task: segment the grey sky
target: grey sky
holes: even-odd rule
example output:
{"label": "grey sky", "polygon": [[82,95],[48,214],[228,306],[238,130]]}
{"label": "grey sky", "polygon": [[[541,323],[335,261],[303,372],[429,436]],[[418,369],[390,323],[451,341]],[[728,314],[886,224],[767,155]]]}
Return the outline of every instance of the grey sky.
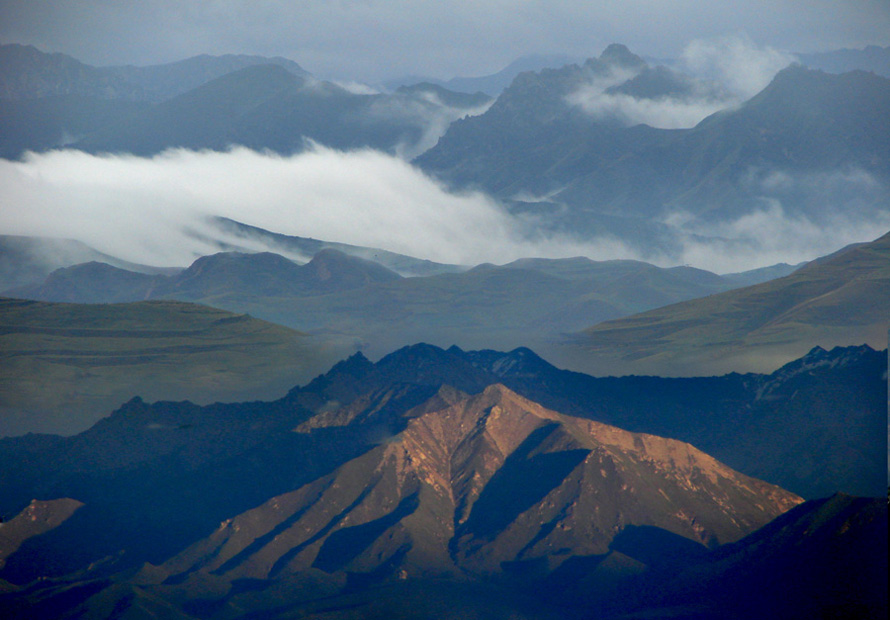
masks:
{"label": "grey sky", "polygon": [[711,0],[547,0],[252,0],[0,0],[0,42],[33,44],[43,50],[64,52],[91,64],[149,64],[172,61],[198,54],[249,53],[290,57],[318,76],[373,81],[408,73],[445,77],[494,73],[518,56],[533,53],[564,53],[579,56],[597,55],[610,42],[626,43],[636,53],[658,57],[676,57],[691,40],[743,33],[755,44],[793,52],[825,51],[845,47],[858,48],[869,44],[890,45],[890,0],[748,0],[727,2]]}

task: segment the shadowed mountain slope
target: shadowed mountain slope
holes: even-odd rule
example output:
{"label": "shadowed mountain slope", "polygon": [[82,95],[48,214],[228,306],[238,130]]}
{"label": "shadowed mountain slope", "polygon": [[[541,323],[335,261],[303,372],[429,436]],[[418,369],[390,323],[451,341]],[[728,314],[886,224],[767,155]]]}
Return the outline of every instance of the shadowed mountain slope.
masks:
{"label": "shadowed mountain slope", "polygon": [[605,607],[612,607],[613,613],[601,613],[599,617],[640,618],[645,617],[719,619],[739,620],[752,617],[813,618],[819,617],[882,618],[888,609],[886,580],[888,572],[887,556],[874,550],[886,548],[888,525],[887,505],[884,499],[836,495],[825,499],[813,500],[790,510],[762,529],[733,544],[725,546],[672,571],[657,571],[622,592]]}

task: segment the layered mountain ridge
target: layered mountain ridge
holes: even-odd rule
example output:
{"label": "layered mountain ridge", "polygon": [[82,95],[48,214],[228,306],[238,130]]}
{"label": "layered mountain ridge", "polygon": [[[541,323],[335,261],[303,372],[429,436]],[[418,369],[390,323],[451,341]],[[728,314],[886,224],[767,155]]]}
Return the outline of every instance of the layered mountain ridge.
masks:
{"label": "layered mountain ridge", "polygon": [[[58,504],[51,530],[26,533],[0,574],[10,584],[0,602],[7,609],[40,608],[50,616],[108,604],[174,610],[185,618],[213,614],[240,619],[245,608],[275,614],[362,610],[374,604],[401,618],[394,602],[409,587],[457,589],[460,606],[488,605],[550,609],[543,617],[576,617],[582,609],[609,611],[672,605],[688,591],[687,576],[707,571],[712,594],[732,587],[732,566],[765,553],[785,553],[778,520],[751,542],[744,537],[801,501],[798,496],[732,470],[690,444],[645,433],[626,431],[593,419],[559,413],[506,388],[504,381],[573,405],[595,402],[607,412],[623,397],[612,397],[608,380],[591,391],[558,385],[584,378],[554,369],[528,351],[468,353],[417,344],[373,363],[358,353],[279,401],[197,407],[188,403],[128,403],[91,430],[69,439],[34,436],[0,441],[4,491],[0,513],[11,516],[33,494],[72,498]],[[783,382],[802,400],[842,368],[856,368],[868,350],[820,350],[770,377],[728,377],[773,400],[784,391]],[[701,385],[641,387],[633,377],[626,390],[671,400],[673,390],[702,394]],[[846,526],[856,535],[880,514],[864,515]],[[74,541],[94,535],[92,553],[85,555]],[[544,588],[537,598],[514,592],[515,587]],[[24,585],[53,565],[49,579]],[[493,600],[471,594],[482,583]],[[830,595],[814,605],[832,604]]]}

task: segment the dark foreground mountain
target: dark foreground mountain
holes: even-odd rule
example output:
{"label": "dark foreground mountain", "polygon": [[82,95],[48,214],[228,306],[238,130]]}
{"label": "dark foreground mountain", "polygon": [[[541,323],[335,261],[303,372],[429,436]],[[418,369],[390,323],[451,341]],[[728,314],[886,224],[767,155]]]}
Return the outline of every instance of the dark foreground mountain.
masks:
{"label": "dark foreground mountain", "polygon": [[[886,353],[858,350],[818,351],[770,376],[740,375],[706,379],[594,378],[554,369],[529,351],[468,353],[416,344],[373,363],[357,354],[281,400],[200,407],[187,403],[131,401],[86,432],[67,438],[34,435],[0,441],[0,514],[8,520],[0,605],[11,618],[112,617],[228,618],[266,617],[367,618],[447,617],[447,613],[486,617],[571,618],[664,612],[669,617],[716,617],[727,600],[744,612],[795,617],[848,610],[870,618],[886,606],[885,502],[840,497],[807,504],[766,524],[800,500],[792,494],[734,471],[687,443],[602,423],[607,416],[644,428],[659,420],[683,428],[724,426],[723,444],[759,445],[759,461],[776,461],[776,471],[798,461],[802,445],[812,451],[813,471],[826,473],[834,454],[849,460],[855,445],[886,432]],[[836,424],[828,437],[815,432],[813,405],[821,400]],[[872,407],[884,415],[875,422],[857,422],[859,407]],[[852,387],[858,377],[878,395],[876,404]],[[884,453],[875,467],[883,494]],[[522,397],[505,382],[539,396]],[[811,430],[796,445],[792,439],[805,427]],[[806,413],[796,421],[791,403]]]}
{"label": "dark foreground mountain", "polygon": [[[341,353],[329,350],[316,338],[243,315],[175,301],[114,305],[57,304],[0,298],[0,435],[14,435],[29,432],[75,433],[89,427],[119,403],[139,393],[151,398],[187,398],[206,403],[221,399],[268,398],[316,375],[320,366],[331,363]],[[154,276],[135,274],[150,279]]]}
{"label": "dark foreground mountain", "polygon": [[829,498],[810,501],[791,510],[757,532],[737,542],[691,560],[684,566],[653,572],[599,608],[605,612],[599,617],[644,618],[682,618],[739,620],[758,617],[793,618],[884,618],[888,610],[887,585],[888,565],[886,553],[875,551],[887,549],[888,513],[886,501],[880,498],[857,498],[840,494]]}
{"label": "dark foreground mountain", "polygon": [[[396,364],[422,383],[390,383],[383,391],[363,392],[373,375],[385,371],[356,358],[279,402],[199,407],[189,404],[131,402],[88,431],[73,438],[26,437],[3,441],[2,500],[5,511],[33,494],[72,499],[31,505],[47,525],[20,532],[20,516],[10,521],[17,549],[7,554],[0,574],[14,592],[0,600],[6,609],[38,610],[47,617],[72,610],[101,592],[120,606],[135,586],[187,614],[260,612],[315,603],[319,593],[338,595],[381,584],[430,579],[459,584],[535,584],[569,562],[588,558],[590,578],[607,588],[628,563],[641,569],[679,551],[695,555],[748,534],[801,501],[797,496],[734,471],[689,445],[552,412],[495,383],[472,396],[445,385],[433,389],[430,375]],[[640,556],[625,539],[637,537],[639,527],[645,539],[662,545]],[[40,456],[51,449],[52,461]]]}
{"label": "dark foreground mountain", "polygon": [[660,308],[641,314],[595,325],[577,336],[567,347],[567,353],[575,347],[574,355],[587,357],[602,370],[670,375],[773,368],[803,354],[815,345],[831,346],[867,343],[876,348],[886,347],[890,313],[890,237],[889,233],[872,242],[849,247],[809,264],[788,276],[756,285]]}

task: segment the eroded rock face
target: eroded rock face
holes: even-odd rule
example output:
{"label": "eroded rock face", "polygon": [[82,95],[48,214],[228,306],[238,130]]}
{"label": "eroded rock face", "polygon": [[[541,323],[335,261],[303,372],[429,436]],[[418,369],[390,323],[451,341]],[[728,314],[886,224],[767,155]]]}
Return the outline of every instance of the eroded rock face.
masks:
{"label": "eroded rock face", "polygon": [[[398,576],[472,575],[497,577],[512,567],[527,566],[544,575],[572,557],[608,556],[613,539],[629,526],[658,528],[709,547],[737,540],[801,502],[801,498],[772,485],[742,475],[686,443],[645,434],[627,432],[611,426],[550,411],[498,384],[472,397],[446,386],[426,402],[405,413],[405,429],[330,474],[225,522],[212,535],[167,562],[162,568],[172,582],[219,577],[226,581],[242,578],[266,579],[306,571],[388,574]],[[313,418],[303,431],[344,423],[344,417],[326,411]]]}

